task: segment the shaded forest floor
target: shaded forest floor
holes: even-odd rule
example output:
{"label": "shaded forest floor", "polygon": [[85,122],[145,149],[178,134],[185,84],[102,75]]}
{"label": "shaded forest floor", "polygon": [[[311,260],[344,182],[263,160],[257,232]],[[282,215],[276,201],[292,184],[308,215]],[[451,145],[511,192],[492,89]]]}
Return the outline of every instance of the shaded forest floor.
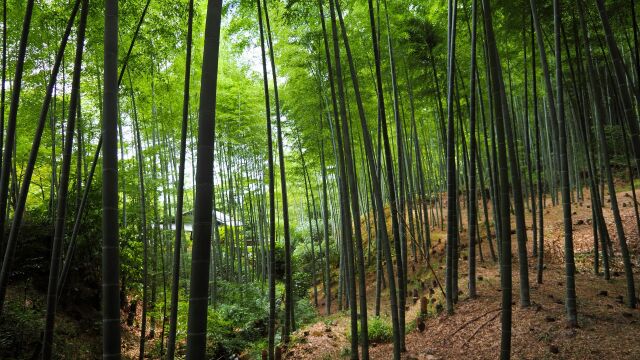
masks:
{"label": "shaded forest floor", "polygon": [[[564,244],[561,205],[545,207],[545,267],[543,284],[536,284],[536,258],[529,257],[529,276],[532,306],[522,309],[519,304],[519,276],[515,237],[513,235],[513,295],[512,358],[517,359],[637,359],[640,353],[640,342],[636,341],[640,328],[640,310],[628,308],[625,304],[627,294],[623,269],[612,216],[609,209],[605,209],[605,217],[616,254],[612,262],[612,279],[608,281],[593,272],[593,243],[590,201],[586,192],[582,202],[573,204],[574,244],[577,271],[576,282],[579,328],[571,329],[566,326],[565,295]],[[420,304],[408,296],[406,350],[402,359],[495,359],[499,356],[501,289],[498,263],[491,261],[486,240],[484,246],[485,262],[478,262],[478,298],[469,300],[467,290],[466,234],[463,230],[460,266],[460,297],[453,316],[448,316],[440,310],[444,303],[443,295],[434,282],[433,274],[424,261],[409,263],[409,293],[416,289],[420,295],[429,298],[429,315],[425,322],[425,330],[421,332],[415,326]],[[294,338],[296,342],[286,354],[286,359],[325,359],[349,357],[349,314],[344,310],[333,314],[310,326],[299,330]],[[635,281],[638,290],[640,244],[630,190],[617,193],[625,231],[633,258]],[[438,229],[433,233],[435,254],[432,264],[440,281],[444,281],[443,251],[445,233]],[[372,319],[375,300],[375,267],[370,267],[367,280],[368,317]],[[370,353],[372,359],[392,359],[392,343],[371,344]],[[381,314],[384,319],[388,310],[388,293],[383,292]],[[531,219],[528,219],[528,251],[531,255]],[[319,311],[324,313],[324,299],[321,298]]]}
{"label": "shaded forest floor", "polygon": [[[10,286],[7,293],[7,303],[5,307],[4,317],[0,323],[0,359],[40,359],[42,330],[44,326],[44,309],[46,305],[46,297],[39,291],[33,288],[31,284],[21,283]],[[56,359],[100,359],[102,350],[100,313],[96,306],[78,301],[59,307],[56,316],[56,332],[55,343]],[[121,310],[122,328],[122,354],[124,359],[137,359],[139,352],[140,321],[142,311],[139,305],[132,326],[127,325],[125,320],[129,314],[126,310]],[[159,344],[159,337],[152,338],[147,336],[147,350]],[[156,335],[161,330],[156,321]]]}

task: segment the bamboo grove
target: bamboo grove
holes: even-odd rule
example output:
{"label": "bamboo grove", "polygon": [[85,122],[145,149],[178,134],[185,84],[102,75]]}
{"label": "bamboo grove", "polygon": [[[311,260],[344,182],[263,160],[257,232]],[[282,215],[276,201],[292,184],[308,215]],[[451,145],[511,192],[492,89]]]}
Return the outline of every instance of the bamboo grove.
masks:
{"label": "bamboo grove", "polygon": [[[590,207],[593,242],[587,254],[594,273],[607,283],[620,268],[626,281],[625,305],[636,309],[638,255],[628,244],[640,231],[640,218],[634,180],[640,169],[640,49],[635,0],[446,0],[201,0],[3,1],[0,184],[0,321],[8,321],[19,284],[26,283],[24,259],[35,222],[45,224],[46,248],[38,268],[44,279],[41,336],[34,356],[56,359],[65,341],[56,330],[60,311],[77,302],[93,301],[100,312],[102,358],[121,359],[124,355],[123,324],[138,323],[136,357],[204,359],[231,355],[232,319],[262,330],[252,339],[261,358],[281,359],[294,334],[315,316],[328,317],[343,312],[349,317],[350,359],[369,359],[369,321],[383,317],[392,325],[393,359],[401,359],[412,323],[441,312],[453,316],[460,300],[479,297],[477,269],[482,264],[498,264],[500,273],[500,359],[512,356],[512,305],[527,308],[545,275],[549,253],[547,208],[561,205],[566,322],[569,327],[581,326],[573,232],[576,206]],[[625,229],[616,192],[627,182],[631,187],[635,233]],[[407,309],[426,291],[432,297],[417,318],[409,317]],[[76,283],[95,283],[93,295],[82,295]]]}

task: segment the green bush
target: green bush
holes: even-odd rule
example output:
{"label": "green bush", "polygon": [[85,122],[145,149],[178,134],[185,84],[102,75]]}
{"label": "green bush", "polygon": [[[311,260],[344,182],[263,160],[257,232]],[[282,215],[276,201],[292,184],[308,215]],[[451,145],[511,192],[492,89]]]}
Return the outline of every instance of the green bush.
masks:
{"label": "green bush", "polygon": [[[38,358],[42,344],[41,342],[42,330],[44,326],[44,298],[33,292],[15,293],[13,289],[9,289],[3,312],[3,318],[0,322],[0,359],[13,359],[17,360]],[[82,315],[80,319],[75,318],[71,319],[62,310],[57,314],[56,325],[57,336],[54,337],[54,352],[59,359],[91,358],[92,354],[100,353],[101,347],[99,331],[100,327],[98,323],[91,322],[94,318],[92,313]],[[85,310],[91,307],[84,307]]]}
{"label": "green bush", "polygon": [[[370,343],[386,343],[392,341],[393,337],[393,330],[391,324],[386,320],[379,317],[368,318],[368,337]],[[360,324],[358,324],[358,335],[360,339],[362,334]],[[347,337],[350,341],[351,337],[350,330],[347,334]]]}
{"label": "green bush", "polygon": [[[234,355],[240,354],[247,349],[259,349],[256,345],[266,338],[268,321],[268,298],[261,293],[260,283],[254,282],[239,284],[222,280],[218,280],[216,307],[209,306],[207,320],[207,354],[211,359],[229,358]],[[188,302],[187,297],[183,295],[179,304],[179,325],[177,335],[178,355],[184,355],[185,349],[186,330],[188,309]]]}
{"label": "green bush", "polygon": [[296,322],[297,328],[307,324],[311,323],[315,321],[317,317],[317,312],[315,308],[310,300],[306,298],[302,298],[296,302],[295,307],[295,312]]}
{"label": "green bush", "polygon": [[4,313],[4,321],[0,325],[0,358],[27,358],[27,353],[32,354],[34,350],[40,346],[39,341],[39,333],[43,326],[42,315],[39,311],[29,308],[25,308],[16,301],[11,301],[5,306]]}
{"label": "green bush", "polygon": [[312,277],[310,272],[294,271],[292,275],[292,287],[293,299],[299,299],[308,297],[309,289],[313,286],[312,281]]}
{"label": "green bush", "polygon": [[369,319],[368,328],[369,340],[373,343],[381,343],[390,342],[393,337],[393,332],[391,324],[384,320],[379,317],[376,317]]}

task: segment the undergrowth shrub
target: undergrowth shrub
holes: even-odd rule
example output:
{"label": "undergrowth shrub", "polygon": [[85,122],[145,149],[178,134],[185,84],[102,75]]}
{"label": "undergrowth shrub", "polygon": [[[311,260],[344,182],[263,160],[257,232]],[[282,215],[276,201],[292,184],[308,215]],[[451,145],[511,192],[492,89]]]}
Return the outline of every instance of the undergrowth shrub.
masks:
{"label": "undergrowth shrub", "polygon": [[315,321],[317,317],[317,312],[311,301],[307,298],[302,298],[296,302],[295,307],[296,326],[299,328],[307,324],[311,323]]}
{"label": "undergrowth shrub", "polygon": [[[368,318],[368,338],[370,343],[386,343],[392,341],[393,337],[393,330],[391,324],[385,319],[378,317]],[[360,342],[362,339],[362,332],[359,323],[358,325],[358,335]],[[348,340],[351,340],[351,334],[350,330],[346,333]]]}
{"label": "undergrowth shrub", "polygon": [[392,341],[393,335],[392,326],[385,320],[379,317],[369,318],[368,328],[369,340],[373,343],[383,343]]}

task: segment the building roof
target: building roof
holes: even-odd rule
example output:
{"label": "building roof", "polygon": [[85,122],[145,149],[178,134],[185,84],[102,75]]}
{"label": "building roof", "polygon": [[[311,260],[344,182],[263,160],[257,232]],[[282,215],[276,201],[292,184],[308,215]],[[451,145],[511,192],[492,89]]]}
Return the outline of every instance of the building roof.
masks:
{"label": "building roof", "polygon": [[[234,219],[230,216],[219,211],[212,211],[212,215],[216,220],[216,224],[219,226],[229,226],[240,227],[244,225],[241,221]],[[183,227],[185,232],[193,232],[193,210],[191,210],[183,213]],[[176,230],[175,220],[171,224],[171,230]]]}

